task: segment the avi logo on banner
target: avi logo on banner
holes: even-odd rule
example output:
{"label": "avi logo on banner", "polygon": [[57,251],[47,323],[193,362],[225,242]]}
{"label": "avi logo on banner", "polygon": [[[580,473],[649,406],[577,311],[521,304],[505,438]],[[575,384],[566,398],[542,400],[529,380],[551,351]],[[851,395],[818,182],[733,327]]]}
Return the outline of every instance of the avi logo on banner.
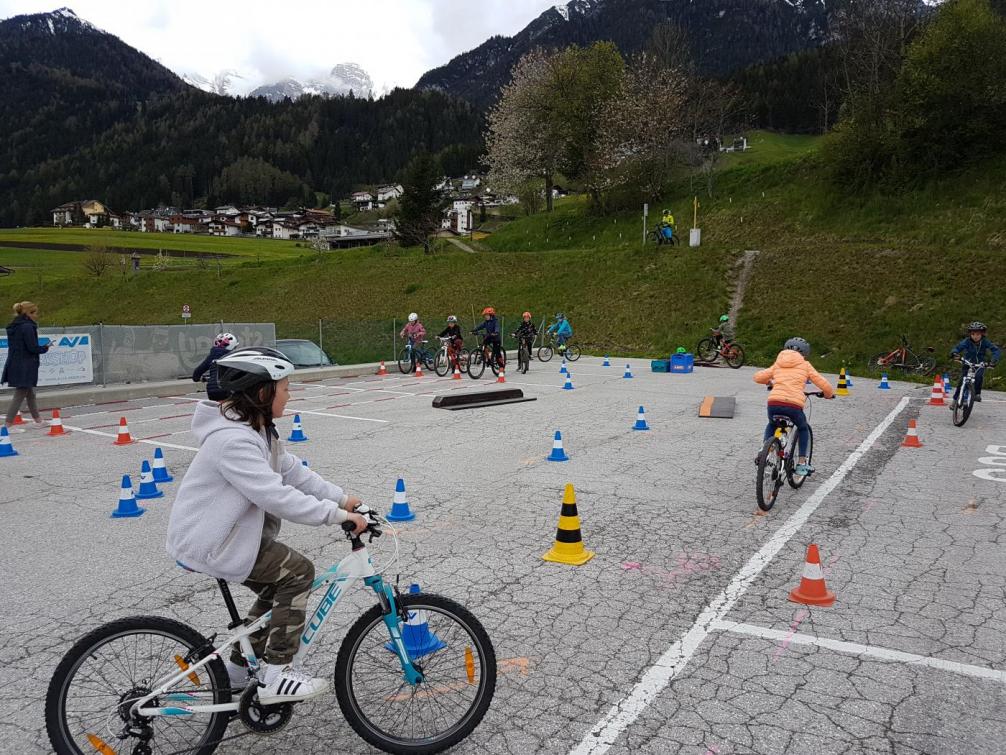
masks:
{"label": "avi logo on banner", "polygon": [[[39,337],[39,345],[53,344],[48,353],[41,355],[40,362],[38,386],[46,386],[93,382],[92,351],[89,333],[79,334],[65,334]],[[8,345],[7,338],[0,339],[0,371],[6,362],[8,354]]]}

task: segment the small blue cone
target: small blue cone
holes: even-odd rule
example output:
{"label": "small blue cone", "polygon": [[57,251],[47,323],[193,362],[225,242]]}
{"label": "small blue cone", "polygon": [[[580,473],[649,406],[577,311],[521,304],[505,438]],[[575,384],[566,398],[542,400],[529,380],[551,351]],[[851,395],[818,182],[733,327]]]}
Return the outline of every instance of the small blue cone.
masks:
{"label": "small blue cone", "polygon": [[117,509],[111,514],[112,518],[125,518],[138,517],[144,513],[145,509],[138,506],[135,498],[133,494],[131,481],[129,475],[123,475]]}
{"label": "small blue cone", "polygon": [[302,460],[302,465],[306,467],[309,467],[308,461],[306,460]]}
{"label": "small blue cone", "polygon": [[644,408],[643,406],[639,406],[637,418],[632,430],[643,431],[650,429],[646,422]]}
{"label": "small blue cone", "polygon": [[[445,643],[428,629],[428,618],[425,611],[410,611],[408,620],[401,627],[402,640],[410,659],[414,660],[430,654],[447,647]],[[414,582],[409,589],[409,594],[415,595],[420,593],[420,586]],[[389,641],[385,646],[388,651],[395,652],[393,644]]]}
{"label": "small blue cone", "polygon": [[849,388],[853,387],[852,378],[851,380],[851,375],[847,369],[846,374],[846,386]]}
{"label": "small blue cone", "polygon": [[308,440],[303,431],[299,414],[295,414],[293,422],[293,425],[291,434],[287,440],[289,442],[304,442]]}
{"label": "small blue cone", "polygon": [[141,472],[139,489],[135,496],[138,500],[158,498],[164,496],[163,492],[157,489],[153,476],[150,463],[145,459],[141,466]]}
{"label": "small blue cone", "polygon": [[0,427],[0,458],[5,457],[11,457],[19,455],[14,449],[10,442],[8,428],[5,426]]}
{"label": "small blue cone", "polygon": [[949,373],[944,373],[943,377],[944,389],[944,393],[948,395],[952,392],[952,387]]}
{"label": "small blue cone", "polygon": [[561,374],[568,374],[568,371],[566,361],[564,357],[561,364],[560,373]]}
{"label": "small blue cone", "polygon": [[165,464],[164,457],[162,449],[158,447],[155,450],[152,468],[154,481],[157,483],[165,483],[172,482],[173,478],[170,473]]}
{"label": "small blue cone", "polygon": [[626,363],[625,373],[624,371],[623,378],[626,379],[630,379],[633,377],[631,373],[630,365]]}
{"label": "small blue cone", "polygon": [[887,373],[882,373],[881,381],[877,389],[886,390],[890,390]]}
{"label": "small blue cone", "polygon": [[610,367],[610,362],[608,357],[607,354],[604,358],[603,367]]}
{"label": "small blue cone", "polygon": [[566,374],[566,378],[563,386],[563,390],[574,390],[574,387],[571,381],[571,375],[567,370]]}
{"label": "small blue cone", "polygon": [[386,519],[393,522],[402,521],[410,521],[414,519],[415,515],[411,510],[408,501],[406,500],[405,487],[403,479],[399,478],[397,482],[391,511]]}
{"label": "small blue cone", "polygon": [[554,436],[553,448],[550,454],[546,459],[547,461],[556,462],[564,462],[569,460],[569,459],[564,450],[562,441],[561,432],[557,430]]}

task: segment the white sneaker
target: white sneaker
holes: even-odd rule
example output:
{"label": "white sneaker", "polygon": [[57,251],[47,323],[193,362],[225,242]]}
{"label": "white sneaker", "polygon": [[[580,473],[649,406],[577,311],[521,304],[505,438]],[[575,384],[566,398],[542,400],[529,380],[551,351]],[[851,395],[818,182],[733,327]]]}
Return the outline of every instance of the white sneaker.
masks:
{"label": "white sneaker", "polygon": [[227,658],[224,662],[227,670],[231,689],[242,689],[246,687],[249,681],[248,670],[246,667],[239,665]]}
{"label": "white sneaker", "polygon": [[329,680],[321,678],[313,678],[309,675],[298,670],[291,665],[279,666],[264,663],[265,669],[265,687],[260,689],[258,693],[259,701],[265,705],[293,702],[297,702],[313,698],[328,692],[331,686]]}

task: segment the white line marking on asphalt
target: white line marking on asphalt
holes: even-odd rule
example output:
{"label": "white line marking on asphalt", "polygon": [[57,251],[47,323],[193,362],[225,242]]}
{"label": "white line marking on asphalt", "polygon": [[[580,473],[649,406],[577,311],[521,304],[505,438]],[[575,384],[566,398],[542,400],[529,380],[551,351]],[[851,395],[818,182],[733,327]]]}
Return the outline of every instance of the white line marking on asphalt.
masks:
{"label": "white line marking on asphalt", "polygon": [[683,671],[692,656],[717,623],[722,620],[760,574],[818,508],[828,494],[834,490],[888,428],[910,402],[906,396],[897,405],[830,477],[817,489],[810,496],[736,574],[727,586],[701,612],[690,629],[664,652],[635,685],[629,694],[613,706],[601,721],[585,734],[580,743],[571,751],[571,755],[600,755],[610,748],[621,733],[625,731],[672,680]]}
{"label": "white line marking on asphalt", "polygon": [[328,417],[339,418],[371,422],[380,423],[388,423],[388,420],[368,418],[346,415],[322,412],[318,411],[301,409],[297,409],[289,413],[292,414],[305,414]]}
{"label": "white line marking on asphalt", "polygon": [[[136,442],[156,446],[188,451],[197,452],[197,448],[152,440],[136,439]],[[99,436],[112,438],[116,438],[117,434],[110,433],[84,428],[65,425],[66,430]]]}
{"label": "white line marking on asphalt", "polygon": [[839,652],[859,656],[865,656],[891,662],[897,662],[943,670],[963,675],[1006,683],[1006,670],[1000,670],[909,653],[892,649],[819,637],[807,634],[782,631],[750,624],[720,620],[713,623],[712,629],[763,638],[805,645],[814,645]]}

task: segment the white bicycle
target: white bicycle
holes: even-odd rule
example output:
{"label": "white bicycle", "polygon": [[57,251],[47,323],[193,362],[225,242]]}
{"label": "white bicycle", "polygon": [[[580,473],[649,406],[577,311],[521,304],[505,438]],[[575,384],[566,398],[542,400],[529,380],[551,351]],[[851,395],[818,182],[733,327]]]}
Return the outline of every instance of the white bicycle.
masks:
{"label": "white bicycle", "polygon": [[[269,734],[279,731],[291,720],[295,703],[263,705],[258,699],[260,665],[248,637],[268,623],[270,612],[247,626],[237,611],[227,581],[217,580],[234,632],[219,642],[176,620],[155,616],[137,616],[114,621],[86,634],[66,653],[50,680],[45,709],[47,731],[56,754],[208,755],[223,741],[254,733]],[[303,632],[295,664],[306,659],[334,606],[360,581],[374,592],[378,601],[350,627],[340,647],[334,672],[335,691],[343,715],[357,733],[374,747],[393,753],[436,753],[464,740],[479,725],[494,695],[497,674],[495,651],[484,628],[467,609],[446,597],[416,592],[403,595],[386,583],[374,567],[362,538],[351,534],[352,524],[342,524],[353,551],[315,580],[312,590],[328,587]],[[232,689],[222,657],[235,644],[248,663],[248,686]],[[369,517],[369,542],[381,535],[386,522],[363,506],[356,511]],[[226,728],[236,716],[249,731],[224,737]],[[392,527],[396,553],[383,572],[398,559],[398,540]]]}

